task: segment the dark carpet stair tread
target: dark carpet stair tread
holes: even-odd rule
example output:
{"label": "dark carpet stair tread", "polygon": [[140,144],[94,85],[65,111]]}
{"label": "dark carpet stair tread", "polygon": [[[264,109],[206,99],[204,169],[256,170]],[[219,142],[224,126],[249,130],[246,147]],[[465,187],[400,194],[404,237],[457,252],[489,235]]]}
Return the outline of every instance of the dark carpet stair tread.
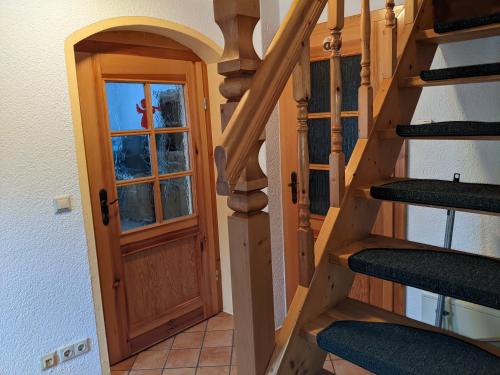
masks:
{"label": "dark carpet stair tread", "polygon": [[500,136],[500,122],[487,122],[465,121],[451,121],[447,122],[439,122],[422,125],[398,125],[396,128],[397,135],[401,137],[469,137],[467,136],[475,137]]}
{"label": "dark carpet stair tread", "polygon": [[439,180],[419,179],[406,180],[391,182],[376,186],[370,187],[370,194],[373,198],[377,199],[440,207],[447,207],[459,209],[481,211],[495,213],[500,213],[500,185],[483,184],[463,183]]}
{"label": "dark carpet stair tread", "polygon": [[500,358],[476,346],[456,338],[443,334],[397,324],[346,320],[337,321],[317,335],[317,343],[320,348],[377,374],[392,375],[400,374],[408,375],[412,374],[425,375],[500,375]]}
{"label": "dark carpet stair tread", "polygon": [[450,32],[482,26],[496,23],[500,23],[500,13],[496,13],[488,15],[467,19],[457,20],[449,22],[436,22],[434,25],[434,29],[436,33],[445,33]]}
{"label": "dark carpet stair tread", "polygon": [[419,249],[370,248],[361,251],[349,257],[348,262],[350,269],[356,272],[395,282],[493,308],[500,309],[500,260],[472,254]]}
{"label": "dark carpet stair tread", "polygon": [[496,75],[500,74],[500,63],[491,63],[489,64],[484,64],[465,66],[440,69],[427,70],[420,73],[420,78],[425,81],[445,80],[449,79],[466,78],[483,76]]}

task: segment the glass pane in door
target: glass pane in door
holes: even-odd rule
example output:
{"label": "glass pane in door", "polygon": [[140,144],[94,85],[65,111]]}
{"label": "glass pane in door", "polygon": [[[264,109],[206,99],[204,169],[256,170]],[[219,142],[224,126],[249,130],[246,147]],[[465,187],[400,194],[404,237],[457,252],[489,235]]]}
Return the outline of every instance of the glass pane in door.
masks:
{"label": "glass pane in door", "polygon": [[159,174],[165,174],[185,171],[190,170],[188,142],[188,132],[179,132],[177,133],[166,133],[156,134],[156,143]]}
{"label": "glass pane in door", "polygon": [[163,208],[163,219],[168,220],[192,214],[193,212],[192,198],[191,181],[191,176],[183,176],[183,177],[168,179],[160,182],[161,195]]}
{"label": "glass pane in door", "polygon": [[144,83],[139,83],[106,82],[105,88],[107,101],[107,106],[110,131],[121,131],[140,130],[148,128],[147,119],[147,109],[144,91]]}
{"label": "glass pane in door", "polygon": [[153,110],[154,126],[156,128],[173,128],[186,127],[185,99],[184,98],[184,85],[176,84],[151,84],[151,90]]}
{"label": "glass pane in door", "polygon": [[115,176],[118,181],[151,176],[150,148],[148,135],[136,135],[132,136],[122,136],[112,137],[113,156],[115,168]]}
{"label": "glass pane in door", "polygon": [[142,184],[138,184],[122,186],[117,187],[119,209],[120,215],[121,230],[125,231],[152,224],[156,222],[154,203],[153,183],[144,183]]}

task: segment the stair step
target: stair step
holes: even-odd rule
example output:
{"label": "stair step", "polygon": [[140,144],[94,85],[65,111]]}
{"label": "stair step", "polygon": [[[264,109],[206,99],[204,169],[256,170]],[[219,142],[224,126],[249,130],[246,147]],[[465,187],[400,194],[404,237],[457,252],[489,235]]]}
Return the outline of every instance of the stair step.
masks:
{"label": "stair step", "polygon": [[451,121],[447,122],[439,122],[422,125],[398,125],[396,128],[396,134],[401,137],[415,139],[471,139],[494,140],[500,139],[500,122],[485,122],[463,121]]}
{"label": "stair step", "polygon": [[400,86],[405,87],[423,87],[447,85],[493,82],[500,80],[500,63],[492,63],[490,64],[484,64],[438,69],[422,71],[420,76],[408,77],[404,79],[400,82]]}
{"label": "stair step", "polygon": [[464,66],[429,70],[422,71],[420,75],[421,79],[425,81],[446,80],[450,79],[467,78],[496,75],[500,74],[500,63],[492,63],[488,64],[484,64]]}
{"label": "stair step", "polygon": [[434,25],[434,31],[437,33],[447,33],[460,30],[464,30],[497,23],[500,23],[500,13],[495,13],[489,15],[467,19],[458,20],[447,22],[436,22]]}
{"label": "stair step", "polygon": [[421,179],[393,179],[376,185],[369,188],[362,188],[357,191],[357,195],[360,197],[402,202],[409,204],[436,207],[453,209],[462,211],[475,212],[496,215],[500,215],[500,185],[465,183],[439,180]]}
{"label": "stair step", "polygon": [[488,257],[440,248],[422,244],[380,236],[371,236],[363,240],[358,241],[337,252],[330,257],[332,261],[349,267],[352,271],[395,282],[493,308],[500,309],[500,260]]}
{"label": "stair step", "polygon": [[429,29],[420,31],[417,36],[418,41],[426,43],[434,43],[438,44],[458,42],[471,40],[490,37],[500,35],[500,22],[483,26],[476,27],[442,33],[438,33],[433,29]]}
{"label": "stair step", "polygon": [[305,326],[305,336],[310,342],[317,343],[322,349],[378,374],[438,374],[443,375],[454,374],[499,374],[500,362],[500,349],[486,343],[470,339],[375,307],[352,299],[346,299]]}

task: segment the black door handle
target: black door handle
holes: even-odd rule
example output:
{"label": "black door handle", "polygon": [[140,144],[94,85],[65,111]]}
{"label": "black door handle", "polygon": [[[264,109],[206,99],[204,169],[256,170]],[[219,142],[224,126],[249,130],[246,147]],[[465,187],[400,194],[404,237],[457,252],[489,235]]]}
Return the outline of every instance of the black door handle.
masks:
{"label": "black door handle", "polygon": [[112,202],[108,202],[108,194],[106,189],[101,189],[99,192],[100,206],[101,207],[102,221],[103,223],[106,227],[109,223],[109,205],[116,203],[118,199],[113,200]]}
{"label": "black door handle", "polygon": [[291,179],[289,184],[288,185],[291,189],[292,203],[295,204],[297,203],[297,188],[298,184],[297,179],[297,174],[294,170],[291,174]]}

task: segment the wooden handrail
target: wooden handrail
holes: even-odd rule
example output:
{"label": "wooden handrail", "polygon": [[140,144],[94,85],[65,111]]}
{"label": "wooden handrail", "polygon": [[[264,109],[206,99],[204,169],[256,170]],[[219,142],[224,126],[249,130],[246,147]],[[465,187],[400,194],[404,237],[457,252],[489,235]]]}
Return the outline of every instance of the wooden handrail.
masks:
{"label": "wooden handrail", "polygon": [[286,18],[274,38],[259,68],[255,74],[248,90],[242,98],[223,133],[221,144],[215,148],[215,160],[218,171],[217,190],[220,195],[230,195],[235,187],[252,149],[262,133],[269,118],[298,60],[303,42],[308,40],[328,0],[295,0],[290,9]]}

